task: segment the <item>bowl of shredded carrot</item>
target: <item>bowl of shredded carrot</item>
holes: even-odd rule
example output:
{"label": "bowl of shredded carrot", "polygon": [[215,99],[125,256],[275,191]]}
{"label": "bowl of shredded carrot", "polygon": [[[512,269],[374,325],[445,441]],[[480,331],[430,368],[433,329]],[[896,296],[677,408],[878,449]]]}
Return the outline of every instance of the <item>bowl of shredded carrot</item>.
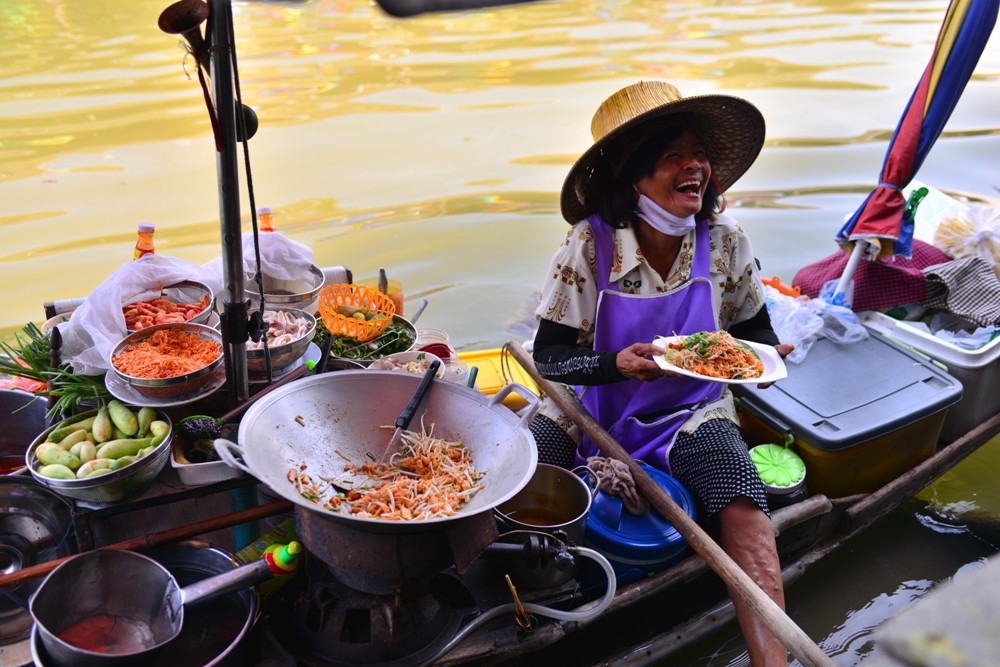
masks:
{"label": "bowl of shredded carrot", "polygon": [[220,332],[206,325],[187,322],[174,322],[147,327],[128,335],[114,347],[110,356],[111,370],[123,381],[145,396],[158,399],[178,399],[194,396],[216,380],[218,375],[225,372],[223,363],[222,336]]}

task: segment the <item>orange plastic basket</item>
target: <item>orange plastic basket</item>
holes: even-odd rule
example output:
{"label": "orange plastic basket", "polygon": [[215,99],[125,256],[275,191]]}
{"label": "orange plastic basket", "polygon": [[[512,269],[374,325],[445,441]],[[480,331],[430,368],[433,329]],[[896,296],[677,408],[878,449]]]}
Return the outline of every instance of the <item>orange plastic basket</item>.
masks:
{"label": "orange plastic basket", "polygon": [[382,333],[391,322],[395,313],[395,305],[390,297],[382,293],[357,284],[337,284],[323,287],[319,296],[319,308],[322,320],[328,330],[335,336],[354,338],[364,343]]}

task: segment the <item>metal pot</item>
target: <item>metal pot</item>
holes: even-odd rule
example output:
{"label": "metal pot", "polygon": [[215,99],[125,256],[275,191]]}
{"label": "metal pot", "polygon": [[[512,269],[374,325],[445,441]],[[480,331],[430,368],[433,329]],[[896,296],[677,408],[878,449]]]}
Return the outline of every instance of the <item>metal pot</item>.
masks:
{"label": "metal pot", "polygon": [[[226,440],[216,440],[216,448],[225,462],[259,479],[278,495],[307,510],[355,528],[390,533],[427,531],[492,509],[518,492],[530,479],[537,464],[537,450],[527,426],[538,407],[538,397],[521,385],[511,383],[492,397],[454,383],[434,379],[424,413],[418,414],[410,428],[433,427],[435,437],[461,441],[471,452],[475,468],[488,471],[483,480],[486,486],[453,516],[419,521],[389,521],[365,518],[325,509],[302,496],[288,479],[289,469],[303,467],[313,479],[331,479],[344,472],[345,459],[359,465],[369,460],[369,452],[377,458],[386,449],[392,425],[422,379],[418,375],[401,372],[351,370],[299,379],[257,401],[241,420],[238,437],[241,446]],[[502,402],[512,391],[520,394],[530,403],[520,416],[507,409]]]}
{"label": "metal pot", "polygon": [[[77,547],[72,518],[73,507],[69,502],[49,491],[29,477],[22,475],[0,476],[0,574],[12,574],[21,569],[76,553]],[[38,580],[31,580],[0,591],[0,645],[11,643],[27,637],[33,622],[27,608],[29,598],[39,585]]]}
{"label": "metal pot", "polygon": [[[54,569],[43,581],[30,600],[29,606],[43,649],[53,662],[64,667],[123,667],[149,661],[155,651],[179,636],[183,624],[185,606],[255,584],[271,576],[266,561],[260,560],[181,588],[169,570],[149,557],[130,551],[101,549],[76,556]],[[96,650],[80,647],[83,641]]]}
{"label": "metal pot", "polygon": [[[497,506],[495,513],[502,532],[513,531],[545,532],[554,536],[567,545],[583,545],[585,530],[594,492],[583,479],[573,472],[555,465],[538,464],[535,472],[528,484],[511,499]],[[559,568],[557,563],[551,561],[525,562],[513,561],[507,565],[513,580],[520,585],[536,588],[544,588],[560,585],[574,576],[571,568]]]}
{"label": "metal pot", "polygon": [[0,394],[0,419],[4,426],[0,434],[0,474],[10,474],[24,469],[24,454],[30,443],[49,426],[46,419],[46,400],[28,392],[11,389],[1,389]]}

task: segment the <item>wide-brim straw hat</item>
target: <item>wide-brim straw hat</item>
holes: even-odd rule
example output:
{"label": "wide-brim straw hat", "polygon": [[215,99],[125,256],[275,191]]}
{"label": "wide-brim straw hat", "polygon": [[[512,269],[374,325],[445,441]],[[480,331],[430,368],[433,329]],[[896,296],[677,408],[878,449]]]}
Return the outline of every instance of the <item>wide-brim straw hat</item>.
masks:
{"label": "wide-brim straw hat", "polygon": [[621,137],[638,126],[676,114],[685,114],[684,123],[693,131],[704,146],[715,177],[723,193],[752,165],[761,150],[765,135],[765,124],[761,112],[750,102],[734,96],[717,94],[683,97],[675,86],[662,81],[642,81],[617,91],[602,103],[593,117],[591,128],[595,143],[578,160],[571,169],[563,185],[561,196],[561,209],[563,217],[572,224],[594,213],[612,178],[612,166],[609,151]]}

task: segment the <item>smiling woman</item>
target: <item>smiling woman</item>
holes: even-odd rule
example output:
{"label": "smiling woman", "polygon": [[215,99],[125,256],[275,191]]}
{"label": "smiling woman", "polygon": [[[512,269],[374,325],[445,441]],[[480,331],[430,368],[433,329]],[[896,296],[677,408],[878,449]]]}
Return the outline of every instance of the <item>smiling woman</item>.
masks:
{"label": "smiling woman", "polygon": [[[547,273],[551,251],[566,237],[558,197],[568,169],[591,142],[587,131],[596,101],[639,79],[667,79],[691,97],[725,91],[751,100],[766,120],[766,142],[754,166],[727,194],[729,209],[749,233],[763,274],[790,281],[798,269],[833,252],[836,229],[871,190],[894,127],[934,44],[947,0],[791,0],[694,0],[690,2],[562,0],[397,21],[372,3],[319,0],[288,2],[238,0],[233,7],[242,96],[260,118],[260,129],[249,145],[257,204],[273,207],[277,229],[314,249],[316,266],[349,265],[359,281],[376,276],[381,265],[407,287],[407,299],[432,301],[420,325],[445,330],[458,351],[498,346],[535,328],[533,308],[525,308]],[[29,321],[42,321],[44,301],[84,297],[132,254],[137,221],[148,220],[157,227],[157,252],[203,264],[221,255],[215,146],[192,60],[156,23],[167,4],[109,1],[17,0],[0,2],[0,284],[5,285],[0,334],[10,335]],[[858,608],[877,616],[909,596],[906,580],[938,581],[983,555],[984,546],[964,533],[960,515],[910,514],[886,527],[884,550],[901,571],[880,582],[877,563],[846,558],[810,581],[792,603],[812,610],[803,624],[841,647],[844,665],[863,656],[872,627]],[[994,35],[946,127],[921,168],[918,178],[950,194],[995,194],[1000,128],[995,102],[1000,60],[1000,40]],[[999,502],[988,480],[951,476],[948,508]],[[695,657],[674,663],[692,665],[730,641],[733,630]],[[845,570],[854,573],[856,597],[841,593]],[[988,453],[978,469],[997,469],[997,453]],[[244,230],[248,228],[250,207],[241,181]],[[901,523],[908,541],[891,542]]]}

